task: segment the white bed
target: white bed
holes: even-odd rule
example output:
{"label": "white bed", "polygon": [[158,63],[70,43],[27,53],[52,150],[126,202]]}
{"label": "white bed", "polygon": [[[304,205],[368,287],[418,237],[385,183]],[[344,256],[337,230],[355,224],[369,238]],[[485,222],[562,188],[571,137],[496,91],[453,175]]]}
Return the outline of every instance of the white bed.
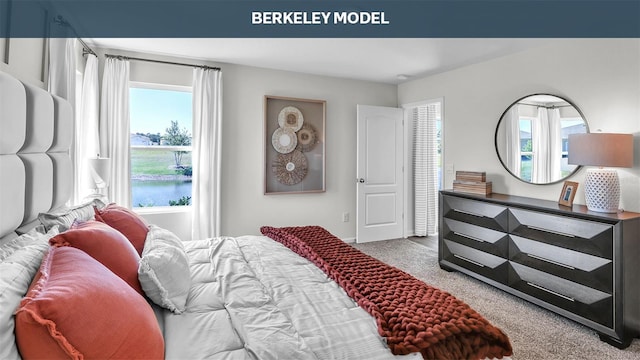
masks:
{"label": "white bed", "polygon": [[[378,334],[373,318],[358,306],[332,281],[314,265],[279,244],[261,236],[235,237],[183,242],[188,256],[192,283],[184,313],[176,314],[151,303],[164,337],[166,358],[179,359],[214,358],[279,359],[382,359],[393,358],[384,341]],[[0,305],[6,305],[2,312],[0,334],[0,359],[21,358],[13,335],[15,310],[40,265],[41,258],[47,252],[49,236],[36,235],[32,229],[39,225],[38,215],[64,208],[72,190],[72,167],[69,153],[72,137],[72,110],[68,102],[37,87],[22,83],[8,74],[0,72],[0,236],[0,270],[3,280],[0,284]]]}
{"label": "white bed", "polygon": [[[107,207],[93,213],[95,203],[66,207],[72,188],[72,163],[69,154],[72,142],[73,116],[69,103],[39,88],[25,84],[0,71],[0,359],[16,359],[32,357],[95,357],[193,359],[386,359],[398,357],[422,357],[419,352],[401,356],[393,355],[379,332],[376,319],[364,310],[318,267],[281,244],[263,236],[224,237],[204,240],[182,241],[160,226],[143,224],[144,233],[136,240],[126,231],[107,221]],[[129,274],[119,272],[121,267],[126,268]],[[131,260],[135,268],[131,279]],[[100,233],[110,238],[103,242]],[[53,304],[55,311],[44,308]],[[86,221],[74,223],[76,218]]]}
{"label": "white bed", "polygon": [[[317,267],[276,242],[262,236],[245,236],[236,238],[221,238],[186,242],[185,247],[190,262],[193,284],[185,312],[179,315],[163,311],[166,357],[171,359],[198,358],[233,358],[286,359],[388,359],[393,357],[379,335],[372,317],[354,303],[335,282],[328,279]],[[211,341],[211,326],[214,330],[218,341]]]}

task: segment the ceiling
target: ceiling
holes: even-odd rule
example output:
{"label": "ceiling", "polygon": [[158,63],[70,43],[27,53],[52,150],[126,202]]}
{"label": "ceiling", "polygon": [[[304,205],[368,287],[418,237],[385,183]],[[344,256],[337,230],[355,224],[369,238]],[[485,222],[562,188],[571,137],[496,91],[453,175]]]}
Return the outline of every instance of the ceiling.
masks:
{"label": "ceiling", "polygon": [[176,39],[95,38],[84,40],[93,47],[117,49],[200,60],[206,60],[218,63],[228,63],[336,77],[395,84],[473,64],[543,45],[558,39],[414,39],[380,38],[336,39],[332,38],[292,39],[200,38]]}

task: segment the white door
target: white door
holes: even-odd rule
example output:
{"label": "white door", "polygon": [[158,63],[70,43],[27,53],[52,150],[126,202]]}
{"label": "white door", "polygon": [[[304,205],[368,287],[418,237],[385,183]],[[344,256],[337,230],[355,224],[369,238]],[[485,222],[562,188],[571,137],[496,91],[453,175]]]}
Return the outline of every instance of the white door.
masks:
{"label": "white door", "polygon": [[403,110],[398,108],[358,105],[357,110],[357,224],[356,241],[360,243],[365,242],[383,240],[403,237],[403,138]]}

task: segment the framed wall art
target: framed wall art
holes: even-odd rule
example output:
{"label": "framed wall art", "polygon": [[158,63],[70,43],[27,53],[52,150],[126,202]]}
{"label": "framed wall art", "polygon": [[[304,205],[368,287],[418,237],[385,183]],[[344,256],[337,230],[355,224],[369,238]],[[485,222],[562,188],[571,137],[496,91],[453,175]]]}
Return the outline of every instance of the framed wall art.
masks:
{"label": "framed wall art", "polygon": [[326,101],[274,96],[266,95],[264,99],[264,159],[265,167],[264,172],[265,180],[264,194],[283,194],[317,192],[325,192],[325,125]]}
{"label": "framed wall art", "polygon": [[573,201],[578,187],[578,183],[570,181],[565,181],[560,195],[558,203],[562,205],[571,207],[573,205]]}

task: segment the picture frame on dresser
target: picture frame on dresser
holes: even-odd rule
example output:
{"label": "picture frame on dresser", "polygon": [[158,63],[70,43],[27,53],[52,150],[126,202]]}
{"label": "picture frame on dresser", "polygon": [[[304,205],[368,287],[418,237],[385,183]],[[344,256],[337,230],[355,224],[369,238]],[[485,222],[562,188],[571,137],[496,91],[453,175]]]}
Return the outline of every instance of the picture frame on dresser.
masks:
{"label": "picture frame on dresser", "polygon": [[568,181],[564,181],[564,183],[558,202],[561,205],[571,207],[573,204],[574,198],[579,184],[576,182]]}

